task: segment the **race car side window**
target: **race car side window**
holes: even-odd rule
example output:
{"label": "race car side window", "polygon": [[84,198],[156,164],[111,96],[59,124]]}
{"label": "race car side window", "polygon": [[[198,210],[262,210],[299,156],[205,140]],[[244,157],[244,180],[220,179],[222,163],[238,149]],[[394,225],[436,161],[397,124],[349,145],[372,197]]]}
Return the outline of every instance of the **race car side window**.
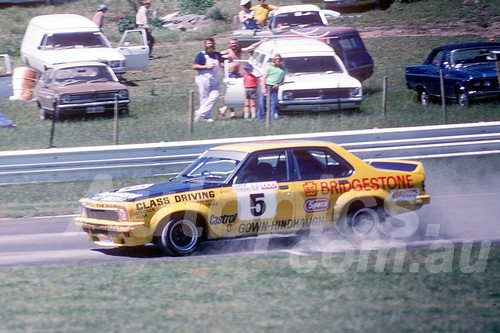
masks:
{"label": "race car side window", "polygon": [[309,149],[304,149],[294,149],[293,154],[297,167],[296,173],[299,180],[309,180],[325,178],[340,178],[349,176],[353,171],[351,166],[338,156],[327,150],[323,149],[317,149],[313,148]]}
{"label": "race car side window", "polygon": [[286,154],[285,150],[257,153],[251,156],[248,161],[238,173],[235,183],[239,184],[244,183],[272,181],[283,182],[288,180],[288,169],[286,159]]}

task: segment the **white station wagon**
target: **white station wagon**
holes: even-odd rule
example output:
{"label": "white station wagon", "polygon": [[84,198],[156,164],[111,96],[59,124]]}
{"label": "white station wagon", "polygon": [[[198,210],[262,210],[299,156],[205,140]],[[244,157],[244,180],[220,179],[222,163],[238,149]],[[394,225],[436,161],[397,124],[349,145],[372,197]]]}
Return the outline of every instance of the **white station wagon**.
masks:
{"label": "white station wagon", "polygon": [[[256,48],[249,61],[254,67],[254,75],[260,76],[275,54],[280,54],[283,59],[287,72],[284,82],[279,89],[278,95],[280,112],[293,111],[324,111],[344,109],[358,109],[363,99],[361,82],[349,75],[343,63],[330,46],[316,39],[304,38],[277,38],[263,43]],[[224,81],[226,85],[225,102],[228,107],[242,107],[244,100],[243,78],[230,78],[226,71]]]}
{"label": "white station wagon", "polygon": [[116,74],[124,73],[128,70],[144,70],[148,68],[149,49],[147,45],[146,34],[143,29],[125,31],[123,36],[117,48],[113,48],[106,37],[94,22],[84,16],[73,14],[55,14],[37,16],[31,19],[26,30],[21,46],[21,60],[28,66],[42,72],[56,64],[85,61],[92,61],[104,63],[111,67]]}

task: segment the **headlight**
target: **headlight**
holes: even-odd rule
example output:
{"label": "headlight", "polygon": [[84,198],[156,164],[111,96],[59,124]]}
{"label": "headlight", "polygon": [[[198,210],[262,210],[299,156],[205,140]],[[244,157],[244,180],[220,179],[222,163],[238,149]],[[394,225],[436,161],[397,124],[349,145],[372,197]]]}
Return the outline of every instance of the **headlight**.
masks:
{"label": "headlight", "polygon": [[128,97],[128,91],[126,90],[120,90],[118,93],[119,98],[122,98],[123,99]]}
{"label": "headlight", "polygon": [[491,86],[491,82],[489,81],[485,81],[484,84],[485,87],[490,87]]}
{"label": "headlight", "polygon": [[474,87],[480,87],[481,85],[482,84],[478,81],[477,81],[475,82],[474,83]]}
{"label": "headlight", "polygon": [[349,91],[349,96],[352,97],[356,97],[361,95],[361,88],[351,88]]}
{"label": "headlight", "polygon": [[72,100],[72,96],[70,95],[62,95],[61,98],[61,102],[64,103],[70,103]]}
{"label": "headlight", "polygon": [[109,62],[109,66],[113,68],[120,67],[120,61],[118,60],[114,60],[116,61],[111,61]]}
{"label": "headlight", "polygon": [[294,98],[293,93],[292,91],[287,91],[283,92],[282,96],[283,100],[292,100]]}

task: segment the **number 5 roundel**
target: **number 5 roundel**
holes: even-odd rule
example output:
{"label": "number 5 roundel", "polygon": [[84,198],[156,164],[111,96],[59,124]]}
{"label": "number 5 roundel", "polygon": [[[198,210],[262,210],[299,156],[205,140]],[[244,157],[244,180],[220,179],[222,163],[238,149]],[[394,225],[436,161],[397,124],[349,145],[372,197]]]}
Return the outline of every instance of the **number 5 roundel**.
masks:
{"label": "number 5 roundel", "polygon": [[245,184],[233,184],[233,190],[237,193],[238,209],[238,215],[240,220],[269,219],[274,218],[276,214],[277,198],[277,182],[272,182],[249,183]]}

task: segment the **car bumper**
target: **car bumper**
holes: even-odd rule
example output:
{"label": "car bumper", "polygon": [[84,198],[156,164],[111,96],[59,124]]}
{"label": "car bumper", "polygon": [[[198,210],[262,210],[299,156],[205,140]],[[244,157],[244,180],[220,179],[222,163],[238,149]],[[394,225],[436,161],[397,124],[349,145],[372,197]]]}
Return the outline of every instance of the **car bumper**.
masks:
{"label": "car bumper", "polygon": [[146,228],[143,222],[118,222],[78,217],[75,220],[75,225],[82,228],[88,235],[92,242],[98,245],[112,247],[135,246],[139,246],[151,242],[152,237]]}
{"label": "car bumper", "polygon": [[473,90],[468,92],[468,95],[471,100],[473,99],[476,100],[483,99],[487,99],[500,98],[500,89],[496,90],[482,91],[473,91]]}
{"label": "car bumper", "polygon": [[283,101],[279,101],[279,106],[281,111],[327,111],[345,109],[349,109],[358,108],[363,100],[363,97],[357,98],[344,98],[325,100],[303,100]]}
{"label": "car bumper", "polygon": [[[60,104],[58,105],[59,113],[67,115],[76,114],[98,114],[114,112],[115,106],[115,101],[107,101],[105,102],[94,102],[82,103]],[[130,101],[128,99],[118,101],[118,111],[121,112],[128,110],[128,105]]]}

